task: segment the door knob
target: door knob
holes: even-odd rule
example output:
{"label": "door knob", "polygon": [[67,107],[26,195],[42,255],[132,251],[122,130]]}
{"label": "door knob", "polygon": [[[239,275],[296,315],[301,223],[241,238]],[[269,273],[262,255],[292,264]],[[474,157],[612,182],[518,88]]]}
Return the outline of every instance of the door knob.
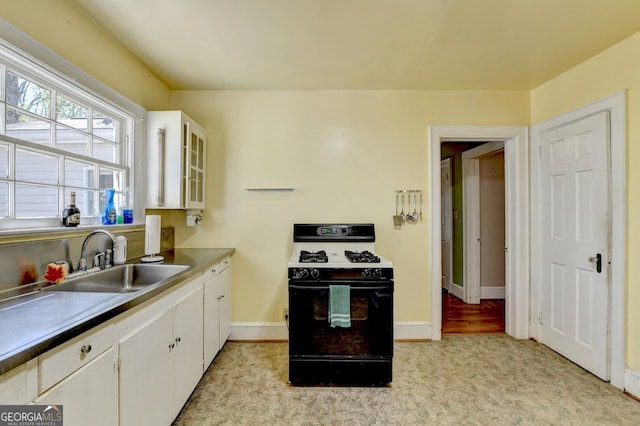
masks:
{"label": "door knob", "polygon": [[603,272],[602,271],[602,256],[599,252],[596,256],[590,257],[588,259],[589,262],[592,263],[596,263],[596,271],[599,273]]}

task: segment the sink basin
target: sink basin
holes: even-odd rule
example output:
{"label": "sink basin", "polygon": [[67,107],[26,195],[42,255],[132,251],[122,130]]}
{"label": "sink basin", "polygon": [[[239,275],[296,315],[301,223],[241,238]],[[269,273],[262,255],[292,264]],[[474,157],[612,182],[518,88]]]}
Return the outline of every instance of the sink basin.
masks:
{"label": "sink basin", "polygon": [[159,282],[169,278],[189,268],[188,265],[143,264],[142,264],[129,264],[125,265],[119,265],[103,270],[67,279],[63,283],[42,288],[43,291],[99,292],[108,293],[119,293],[139,291]]}

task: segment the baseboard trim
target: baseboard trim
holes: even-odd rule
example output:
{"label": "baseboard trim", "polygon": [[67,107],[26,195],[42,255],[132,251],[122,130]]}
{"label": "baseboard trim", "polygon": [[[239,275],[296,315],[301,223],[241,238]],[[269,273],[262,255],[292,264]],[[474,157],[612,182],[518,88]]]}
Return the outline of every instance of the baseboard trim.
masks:
{"label": "baseboard trim", "polygon": [[451,283],[450,293],[454,296],[462,300],[464,300],[464,294],[463,287],[455,283]]}
{"label": "baseboard trim", "polygon": [[281,340],[288,341],[288,329],[285,322],[244,322],[242,323],[231,323],[231,333],[229,339],[239,341],[243,340],[262,341]]}
{"label": "baseboard trim", "polygon": [[[266,322],[262,323],[256,322],[245,322],[243,323],[232,323],[229,340],[238,341],[288,341],[288,329],[285,322]],[[419,341],[432,339],[432,326],[431,322],[396,322],[394,325],[394,340],[414,340]]]}
{"label": "baseboard trim", "polygon": [[626,369],[625,373],[624,386],[624,390],[636,398],[640,398],[640,371],[628,369]]}
{"label": "baseboard trim", "polygon": [[431,322],[425,322],[394,322],[394,340],[432,340],[432,326]]}
{"label": "baseboard trim", "polygon": [[505,299],[505,286],[490,286],[486,287],[480,287],[480,299]]}

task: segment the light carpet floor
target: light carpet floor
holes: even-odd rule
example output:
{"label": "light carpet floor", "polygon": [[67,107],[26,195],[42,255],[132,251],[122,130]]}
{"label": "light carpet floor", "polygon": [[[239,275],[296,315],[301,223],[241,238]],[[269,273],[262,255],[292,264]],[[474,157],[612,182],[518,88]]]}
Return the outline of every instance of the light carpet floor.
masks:
{"label": "light carpet floor", "polygon": [[288,384],[288,347],[286,343],[227,343],[210,367],[176,420],[175,425],[478,425],[640,425],[640,403],[543,346],[533,341],[515,340],[504,334],[484,334],[480,335],[447,335],[439,342],[396,342],[394,349],[393,382],[390,386],[378,388],[356,387],[293,387]]}

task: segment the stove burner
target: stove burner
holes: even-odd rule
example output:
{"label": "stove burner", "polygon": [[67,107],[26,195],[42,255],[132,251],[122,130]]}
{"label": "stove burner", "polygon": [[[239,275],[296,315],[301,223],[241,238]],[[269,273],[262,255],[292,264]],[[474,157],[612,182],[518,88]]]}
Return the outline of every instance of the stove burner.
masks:
{"label": "stove burner", "polygon": [[345,250],[345,255],[348,260],[353,263],[380,263],[380,258],[369,251],[356,252],[347,250]]}
{"label": "stove burner", "polygon": [[328,258],[326,252],[323,250],[315,252],[310,252],[305,250],[301,250],[300,255],[299,261],[305,263],[328,263]]}

